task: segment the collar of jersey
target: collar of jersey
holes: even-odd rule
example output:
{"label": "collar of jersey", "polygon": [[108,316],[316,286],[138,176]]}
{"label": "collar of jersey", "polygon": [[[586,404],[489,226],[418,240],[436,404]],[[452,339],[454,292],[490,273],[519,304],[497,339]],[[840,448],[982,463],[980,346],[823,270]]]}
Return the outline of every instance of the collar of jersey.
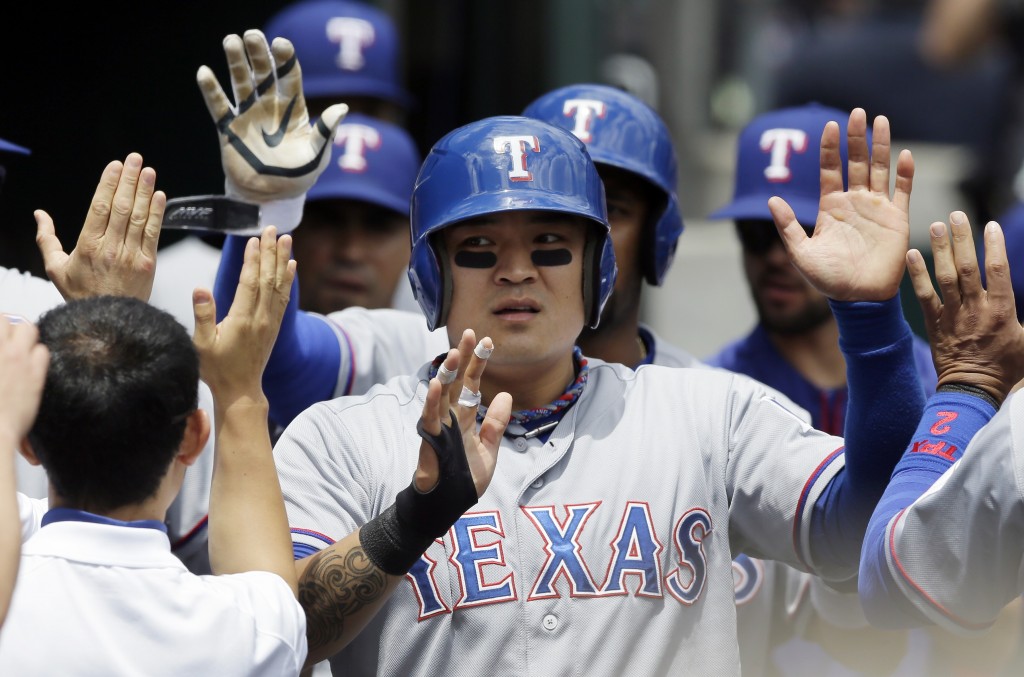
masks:
{"label": "collar of jersey", "polygon": [[[577,374],[573,382],[569,384],[564,393],[551,403],[541,408],[516,410],[511,413],[511,421],[520,424],[529,431],[558,420],[578,399],[583,390],[588,379],[589,371],[588,362],[577,345],[572,352]],[[440,355],[432,362],[429,372],[429,378],[436,376],[437,369],[447,354]],[[482,421],[487,411],[486,406],[481,404],[478,409],[477,420]]]}
{"label": "collar of jersey", "polygon": [[124,521],[76,509],[59,507],[48,510],[42,518],[41,525],[45,526],[52,523],[66,521],[75,521],[127,527],[156,529],[167,533],[167,528],[165,524],[157,520],[146,520]]}

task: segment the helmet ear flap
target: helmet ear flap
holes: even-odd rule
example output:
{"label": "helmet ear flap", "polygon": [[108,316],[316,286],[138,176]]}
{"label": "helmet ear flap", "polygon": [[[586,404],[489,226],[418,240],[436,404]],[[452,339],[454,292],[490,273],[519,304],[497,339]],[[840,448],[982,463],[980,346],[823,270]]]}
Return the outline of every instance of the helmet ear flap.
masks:
{"label": "helmet ear flap", "polygon": [[678,244],[678,240],[683,230],[682,221],[677,201],[673,195],[666,195],[664,202],[659,205],[655,212],[655,217],[645,230],[645,241],[643,271],[647,282],[655,286],[661,286],[674,258]]}
{"label": "helmet ear flap", "polygon": [[584,250],[583,273],[583,295],[586,325],[592,329],[597,328],[605,305],[613,290],[617,274],[613,243],[609,234],[594,227],[589,227]]}
{"label": "helmet ear flap", "polygon": [[442,232],[435,232],[430,237],[431,247],[439,269],[441,286],[437,311],[437,320],[435,326],[443,326],[447,324],[447,319],[451,304],[453,286],[452,281],[452,276],[447,249]]}

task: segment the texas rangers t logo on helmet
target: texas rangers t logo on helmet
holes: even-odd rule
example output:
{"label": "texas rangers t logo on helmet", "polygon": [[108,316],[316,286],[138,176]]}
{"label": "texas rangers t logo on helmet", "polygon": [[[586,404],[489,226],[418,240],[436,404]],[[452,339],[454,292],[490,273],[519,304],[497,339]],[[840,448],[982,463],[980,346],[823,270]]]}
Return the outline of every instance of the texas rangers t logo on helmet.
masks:
{"label": "texas rangers t logo on helmet", "polygon": [[760,148],[764,151],[770,153],[770,164],[764,170],[765,178],[770,182],[786,182],[792,178],[792,172],[789,166],[791,152],[804,153],[808,148],[808,136],[803,130],[788,128],[773,128],[763,132],[760,139]]}
{"label": "texas rangers t logo on helmet", "polygon": [[512,159],[512,168],[509,172],[509,178],[513,181],[533,181],[533,176],[527,167],[527,157],[526,152],[528,148],[534,152],[540,152],[539,138],[532,135],[516,135],[512,136],[500,136],[494,137],[493,144],[494,151],[503,154],[509,154]]}
{"label": "texas rangers t logo on helmet", "polygon": [[380,149],[381,143],[381,136],[377,129],[367,125],[357,124],[341,124],[337,129],[334,141],[335,146],[342,150],[337,160],[338,165],[342,171],[357,173],[365,172],[368,168],[367,151]]}
{"label": "texas rangers t logo on helmet", "polygon": [[567,117],[574,117],[574,125],[571,132],[586,144],[592,140],[591,128],[593,119],[606,117],[606,104],[601,101],[590,99],[567,99],[563,105],[563,114]]}
{"label": "texas rangers t logo on helmet", "polygon": [[365,64],[363,53],[364,48],[372,45],[375,39],[375,31],[372,23],[364,19],[352,17],[336,17],[329,20],[326,25],[326,31],[329,41],[339,44],[339,52],[334,60],[340,68],[351,71],[360,70]]}

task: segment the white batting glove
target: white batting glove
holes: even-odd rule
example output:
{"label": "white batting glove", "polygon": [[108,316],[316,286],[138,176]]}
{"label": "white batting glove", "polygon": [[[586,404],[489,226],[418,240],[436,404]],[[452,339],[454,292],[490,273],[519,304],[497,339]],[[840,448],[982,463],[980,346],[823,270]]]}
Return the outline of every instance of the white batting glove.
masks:
{"label": "white batting glove", "polygon": [[302,89],[301,70],[291,41],[276,37],[271,48],[261,30],[250,29],[241,37],[234,34],[225,37],[223,45],[230,73],[235,105],[231,104],[210,67],[201,66],[197,73],[197,81],[220,138],[221,154],[228,196],[261,206],[261,226],[276,225],[281,234],[296,228],[301,219],[304,196],[330,160],[330,143],[338,124],[349,109],[345,104],[336,104],[328,108],[314,125],[310,123]]}

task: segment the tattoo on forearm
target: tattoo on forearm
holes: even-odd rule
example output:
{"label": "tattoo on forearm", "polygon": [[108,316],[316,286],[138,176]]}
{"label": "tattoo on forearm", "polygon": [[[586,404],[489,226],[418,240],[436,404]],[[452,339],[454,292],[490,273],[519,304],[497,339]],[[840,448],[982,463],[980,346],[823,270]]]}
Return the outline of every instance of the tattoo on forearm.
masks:
{"label": "tattoo on forearm", "polygon": [[310,649],[326,645],[342,636],[347,618],[361,609],[379,600],[386,587],[386,575],[374,566],[361,547],[356,547],[344,555],[326,551],[315,556],[304,572],[299,583],[298,599],[307,616],[307,638]]}

